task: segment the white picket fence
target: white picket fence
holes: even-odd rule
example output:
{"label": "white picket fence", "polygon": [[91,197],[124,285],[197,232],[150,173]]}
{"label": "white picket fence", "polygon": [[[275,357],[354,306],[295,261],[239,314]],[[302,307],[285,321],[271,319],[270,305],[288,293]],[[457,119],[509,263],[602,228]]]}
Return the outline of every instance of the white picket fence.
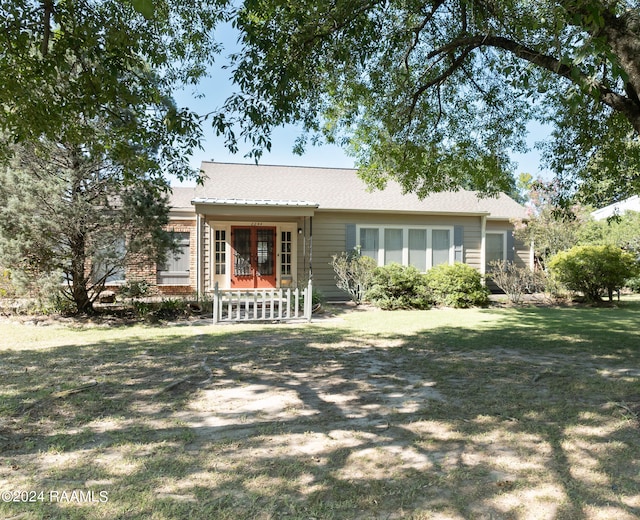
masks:
{"label": "white picket fence", "polygon": [[312,284],[310,280],[305,289],[262,289],[244,290],[220,289],[216,282],[213,293],[213,320],[214,324],[222,322],[261,321],[278,321],[301,320],[311,321],[312,309]]}

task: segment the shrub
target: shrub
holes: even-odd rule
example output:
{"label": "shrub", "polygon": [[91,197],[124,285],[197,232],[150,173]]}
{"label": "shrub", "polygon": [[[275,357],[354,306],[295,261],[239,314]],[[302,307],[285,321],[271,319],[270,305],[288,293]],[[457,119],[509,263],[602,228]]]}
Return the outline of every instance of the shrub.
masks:
{"label": "shrub", "polygon": [[522,295],[530,293],[537,292],[544,289],[544,276],[542,273],[533,271],[527,267],[518,267],[514,262],[494,261],[489,264],[491,271],[488,275],[494,282],[508,297],[510,302],[515,303],[519,303],[522,299]]}
{"label": "shrub", "polygon": [[623,287],[626,281],[639,273],[639,266],[633,255],[623,251],[618,247],[609,245],[601,246],[588,246],[577,246],[567,251],[560,252],[551,259],[549,267],[559,282],[571,291],[582,292],[588,301],[598,303],[602,301],[602,292],[607,291],[610,301],[613,301],[613,292]]}
{"label": "shrub", "polygon": [[376,261],[372,258],[366,256],[362,256],[358,251],[348,253],[344,252],[339,255],[333,255],[331,264],[336,274],[336,284],[338,288],[348,293],[353,301],[358,305],[362,302],[365,294],[371,286],[374,271],[377,266]]}
{"label": "shrub", "polygon": [[456,263],[452,265],[438,265],[426,273],[427,284],[436,302],[442,305],[460,308],[487,305],[489,300],[489,290],[482,283],[482,277],[476,269],[466,264]]}
{"label": "shrub", "polygon": [[391,265],[375,268],[372,286],[366,295],[367,300],[379,307],[386,310],[401,309],[426,309],[431,306],[432,300],[426,281],[425,276],[412,266],[402,266],[398,264],[389,264]]}
{"label": "shrub", "polygon": [[145,296],[149,291],[149,283],[145,280],[131,280],[122,285],[120,289],[120,294],[124,297],[133,298]]}
{"label": "shrub", "polygon": [[152,313],[152,305],[148,302],[137,300],[132,300],[131,304],[133,311],[136,317],[143,318],[148,318]]}
{"label": "shrub", "polygon": [[636,293],[640,293],[640,276],[636,276],[627,280],[626,285],[627,288]]}
{"label": "shrub", "polygon": [[157,307],[154,313],[155,317],[161,319],[175,319],[189,315],[189,306],[184,300],[177,298],[163,298]]}
{"label": "shrub", "polygon": [[11,297],[15,296],[16,291],[11,279],[11,273],[8,269],[0,267],[0,298]]}

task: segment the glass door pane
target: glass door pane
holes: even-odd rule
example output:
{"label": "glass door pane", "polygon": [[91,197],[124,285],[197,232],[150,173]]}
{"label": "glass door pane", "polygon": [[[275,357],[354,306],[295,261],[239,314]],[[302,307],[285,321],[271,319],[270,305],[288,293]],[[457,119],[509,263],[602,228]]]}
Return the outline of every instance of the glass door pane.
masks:
{"label": "glass door pane", "polygon": [[270,228],[268,229],[258,229],[257,232],[256,246],[257,250],[257,270],[259,276],[271,276],[275,273],[274,258],[274,230]]}
{"label": "glass door pane", "polygon": [[235,228],[233,235],[234,263],[234,276],[251,276],[251,229],[247,228]]}

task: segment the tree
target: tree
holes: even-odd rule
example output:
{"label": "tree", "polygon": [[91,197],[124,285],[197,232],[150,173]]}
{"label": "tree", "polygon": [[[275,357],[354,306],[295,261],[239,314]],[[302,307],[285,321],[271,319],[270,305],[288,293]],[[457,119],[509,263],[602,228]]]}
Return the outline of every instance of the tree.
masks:
{"label": "tree", "polygon": [[640,212],[628,211],[621,215],[618,215],[610,219],[605,219],[597,221],[593,220],[587,222],[581,231],[579,241],[581,245],[614,245],[623,249],[640,255]]}
{"label": "tree", "polygon": [[1,208],[0,241],[4,265],[33,279],[43,276],[63,276],[68,283],[65,295],[76,304],[79,311],[88,313],[110,273],[132,260],[160,260],[170,241],[162,229],[167,220],[167,177],[173,175],[182,178],[194,175],[187,158],[202,139],[200,116],[176,105],[171,95],[178,86],[195,85],[206,72],[219,48],[213,37],[212,28],[227,17],[226,0],[183,0],[179,2],[134,0],[6,0],[0,7],[0,157],[7,166],[0,189]]}
{"label": "tree", "polygon": [[[170,96],[178,85],[194,85],[205,73],[219,48],[211,36],[216,23],[226,17],[225,0],[209,0],[204,2],[193,0],[147,2],[139,0],[7,0],[0,5],[0,128],[7,144],[0,151],[6,158],[15,142],[36,142],[42,137],[57,143],[83,143],[84,148],[96,146],[99,153],[106,153],[114,164],[138,160],[138,148],[151,145],[157,147],[155,156],[146,155],[145,160],[155,161],[163,175],[189,176],[194,174],[188,164],[188,154],[201,143],[201,130],[199,117],[188,109],[177,107]],[[109,125],[110,132],[95,134],[95,119]]]}
{"label": "tree", "polygon": [[[282,123],[300,123],[307,132],[298,142],[301,150],[309,138],[322,138],[345,145],[356,158],[363,175],[373,186],[382,186],[388,178],[396,178],[405,189],[419,194],[470,186],[489,193],[513,188],[510,152],[525,148],[525,124],[532,117],[554,126],[553,135],[545,150],[547,161],[571,189],[587,173],[589,161],[598,155],[602,176],[616,180],[621,174],[617,159],[630,143],[637,143],[640,130],[640,17],[637,1],[597,0],[503,0],[430,0],[381,2],[366,0],[303,0],[293,3],[245,0],[234,22],[241,33],[242,48],[234,58],[234,80],[241,91],[230,97],[214,124],[234,147],[240,139],[249,139],[256,157],[269,145],[269,130]],[[640,166],[640,147],[635,146],[627,162]]]}
{"label": "tree", "polygon": [[9,166],[0,172],[0,264],[9,266],[26,288],[37,286],[46,278],[57,277],[57,284],[64,298],[72,302],[80,313],[92,313],[94,302],[111,276],[128,266],[162,261],[172,244],[171,235],[162,228],[167,224],[169,207],[166,193],[158,193],[158,181],[146,171],[131,171],[111,162],[105,154],[97,156],[77,145],[42,141],[38,145],[24,144],[18,147]]}
{"label": "tree", "polygon": [[562,207],[558,200],[560,187],[557,181],[545,182],[539,179],[530,184],[529,201],[527,210],[528,216],[527,220],[515,222],[514,233],[516,238],[524,242],[533,244],[536,258],[544,269],[549,258],[560,252],[575,246],[579,241],[585,223],[588,217],[586,210],[581,205],[575,205],[569,208]]}

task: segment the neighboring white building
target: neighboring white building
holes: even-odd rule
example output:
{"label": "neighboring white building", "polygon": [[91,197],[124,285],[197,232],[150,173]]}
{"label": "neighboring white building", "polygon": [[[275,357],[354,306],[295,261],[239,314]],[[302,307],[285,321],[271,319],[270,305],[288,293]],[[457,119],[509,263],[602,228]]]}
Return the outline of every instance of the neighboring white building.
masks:
{"label": "neighboring white building", "polygon": [[628,211],[633,211],[640,212],[640,196],[636,195],[622,201],[606,206],[591,213],[591,214],[595,220],[603,220],[616,215],[621,215]]}

